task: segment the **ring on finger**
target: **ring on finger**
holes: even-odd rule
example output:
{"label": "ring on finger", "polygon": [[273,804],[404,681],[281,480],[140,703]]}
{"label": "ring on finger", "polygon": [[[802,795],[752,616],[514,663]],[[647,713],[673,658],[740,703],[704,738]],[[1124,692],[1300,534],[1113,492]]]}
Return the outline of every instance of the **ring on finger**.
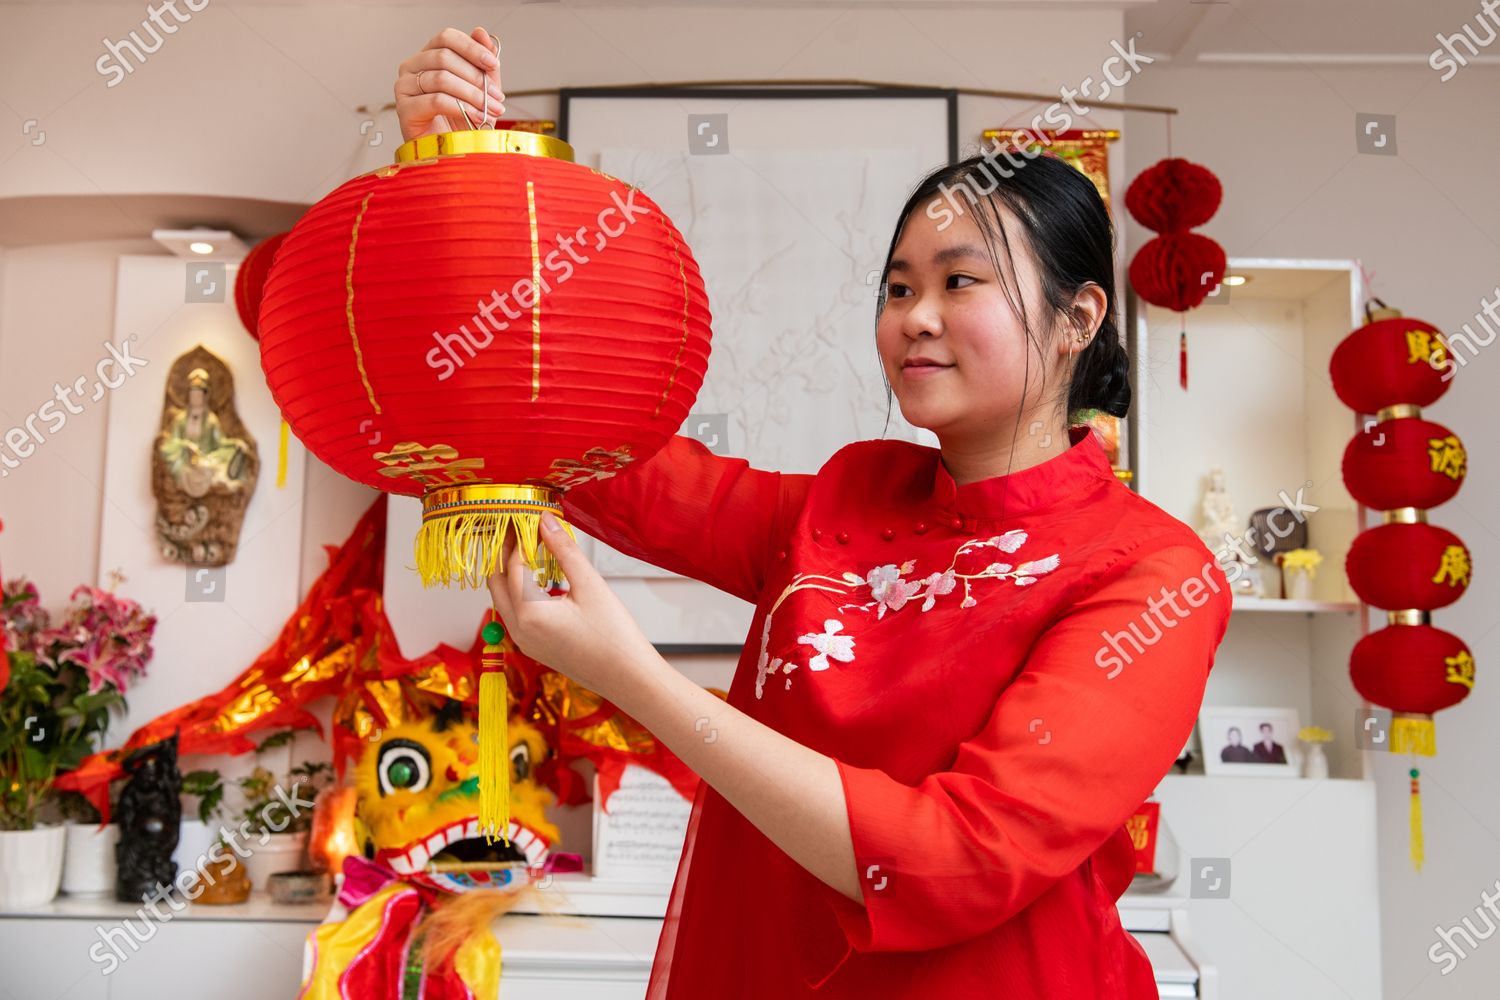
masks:
{"label": "ring on finger", "polygon": [[416,75],[416,81],[419,87],[419,91],[423,94],[426,94],[425,88],[422,82],[422,76],[427,70],[421,70]]}

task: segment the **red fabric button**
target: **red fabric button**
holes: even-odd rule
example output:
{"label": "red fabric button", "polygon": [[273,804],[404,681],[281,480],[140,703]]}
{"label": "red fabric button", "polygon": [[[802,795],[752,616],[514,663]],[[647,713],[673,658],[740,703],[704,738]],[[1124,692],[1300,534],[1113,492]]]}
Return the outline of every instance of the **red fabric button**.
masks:
{"label": "red fabric button", "polygon": [[849,535],[845,532],[839,532],[836,537],[840,544],[848,544],[849,540]]}
{"label": "red fabric button", "polygon": [[820,540],[822,536],[822,531],[816,527],[811,530],[811,536],[814,541]]}
{"label": "red fabric button", "polygon": [[785,561],[788,556],[787,552],[783,550],[777,553],[777,559],[780,561]]}
{"label": "red fabric button", "polygon": [[887,528],[882,531],[882,538],[888,541],[893,539],[895,535],[894,529]]}
{"label": "red fabric button", "polygon": [[954,529],[961,529],[963,523],[961,518],[954,517],[951,523]]}
{"label": "red fabric button", "polygon": [[918,522],[915,527],[915,532],[919,534],[924,534],[928,529],[926,522]]}

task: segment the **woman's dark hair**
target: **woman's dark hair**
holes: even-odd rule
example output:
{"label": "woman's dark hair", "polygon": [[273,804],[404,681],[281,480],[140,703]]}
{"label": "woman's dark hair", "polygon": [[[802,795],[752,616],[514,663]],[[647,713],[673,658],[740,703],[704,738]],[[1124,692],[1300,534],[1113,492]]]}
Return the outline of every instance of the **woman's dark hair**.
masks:
{"label": "woman's dark hair", "polygon": [[[1114,234],[1110,217],[1093,183],[1083,173],[1058,158],[1012,149],[975,156],[933,171],[917,186],[903,208],[882,270],[876,320],[885,307],[890,260],[910,215],[936,199],[940,202],[925,210],[933,218],[971,213],[982,234],[1008,299],[1019,315],[1028,338],[1041,352],[1015,275],[1012,234],[1007,233],[994,199],[1004,203],[1022,223],[1024,242],[1036,256],[1044,300],[1054,314],[1065,312],[1079,290],[1089,283],[1100,285],[1107,297],[1106,313],[1094,337],[1076,357],[1066,402],[1067,412],[1094,408],[1124,418],[1130,406],[1129,359],[1118,332],[1118,306],[1114,281]],[[991,200],[990,210],[975,210],[974,199]],[[995,244],[1003,245],[1008,266],[1002,268]]]}

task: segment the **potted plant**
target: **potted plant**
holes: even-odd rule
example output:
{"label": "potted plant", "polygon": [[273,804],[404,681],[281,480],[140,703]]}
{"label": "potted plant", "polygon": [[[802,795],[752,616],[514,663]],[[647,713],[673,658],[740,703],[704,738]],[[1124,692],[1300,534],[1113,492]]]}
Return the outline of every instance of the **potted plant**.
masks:
{"label": "potted plant", "polygon": [[[240,828],[246,835],[246,847],[251,855],[244,860],[253,888],[258,891],[266,890],[271,874],[302,869],[304,853],[312,821],[312,809],[295,807],[296,802],[311,802],[331,779],[333,767],[327,762],[301,762],[282,777],[260,765],[237,783],[244,797],[244,805],[239,816]],[[257,755],[290,742],[293,732],[289,730],[270,737],[257,748]]]}
{"label": "potted plant", "polygon": [[[0,693],[0,908],[35,906],[52,898],[60,885],[65,855],[79,866],[78,886],[93,886],[114,858],[110,834],[99,830],[97,812],[72,810],[72,817],[93,821],[76,824],[76,835],[63,826],[42,824],[44,806],[66,806],[53,800],[52,785],[58,775],[74,768],[96,748],[108,726],[111,711],[123,708],[126,688],[145,672],[155,620],[133,602],[97,588],[78,587],[63,621],[53,628],[33,585],[23,579],[5,583],[0,608],[8,675]],[[76,838],[75,850],[68,850],[69,838]]]}

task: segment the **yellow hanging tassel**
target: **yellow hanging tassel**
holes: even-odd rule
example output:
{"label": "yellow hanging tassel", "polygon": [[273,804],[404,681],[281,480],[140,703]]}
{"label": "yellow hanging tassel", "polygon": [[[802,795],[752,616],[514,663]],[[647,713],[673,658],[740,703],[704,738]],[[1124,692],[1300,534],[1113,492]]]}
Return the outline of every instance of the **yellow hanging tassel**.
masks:
{"label": "yellow hanging tassel", "polygon": [[422,523],[415,541],[416,566],[425,586],[454,582],[480,589],[499,567],[505,541],[513,531],[525,563],[534,571],[540,570],[548,581],[560,581],[564,578],[552,550],[539,542],[540,513],[550,510],[572,538],[577,536],[565,521],[558,491],[544,487],[480,483],[438,489],[424,496]]}
{"label": "yellow hanging tassel", "polygon": [[1421,872],[1425,856],[1423,835],[1419,777],[1420,773],[1416,767],[1411,767],[1410,772],[1410,857],[1416,871]]}
{"label": "yellow hanging tassel", "polygon": [[283,419],[280,424],[276,487],[280,489],[285,487],[287,477],[289,442],[289,424]]}
{"label": "yellow hanging tassel", "polygon": [[503,625],[496,619],[485,624],[481,634],[486,644],[482,649],[479,688],[479,825],[489,844],[500,838],[509,847],[508,830],[510,823],[510,778],[508,720],[508,691],[502,643],[504,636]]}
{"label": "yellow hanging tassel", "polygon": [[1397,753],[1411,753],[1426,756],[1436,755],[1435,726],[1431,716],[1398,715],[1393,718],[1390,752]]}

